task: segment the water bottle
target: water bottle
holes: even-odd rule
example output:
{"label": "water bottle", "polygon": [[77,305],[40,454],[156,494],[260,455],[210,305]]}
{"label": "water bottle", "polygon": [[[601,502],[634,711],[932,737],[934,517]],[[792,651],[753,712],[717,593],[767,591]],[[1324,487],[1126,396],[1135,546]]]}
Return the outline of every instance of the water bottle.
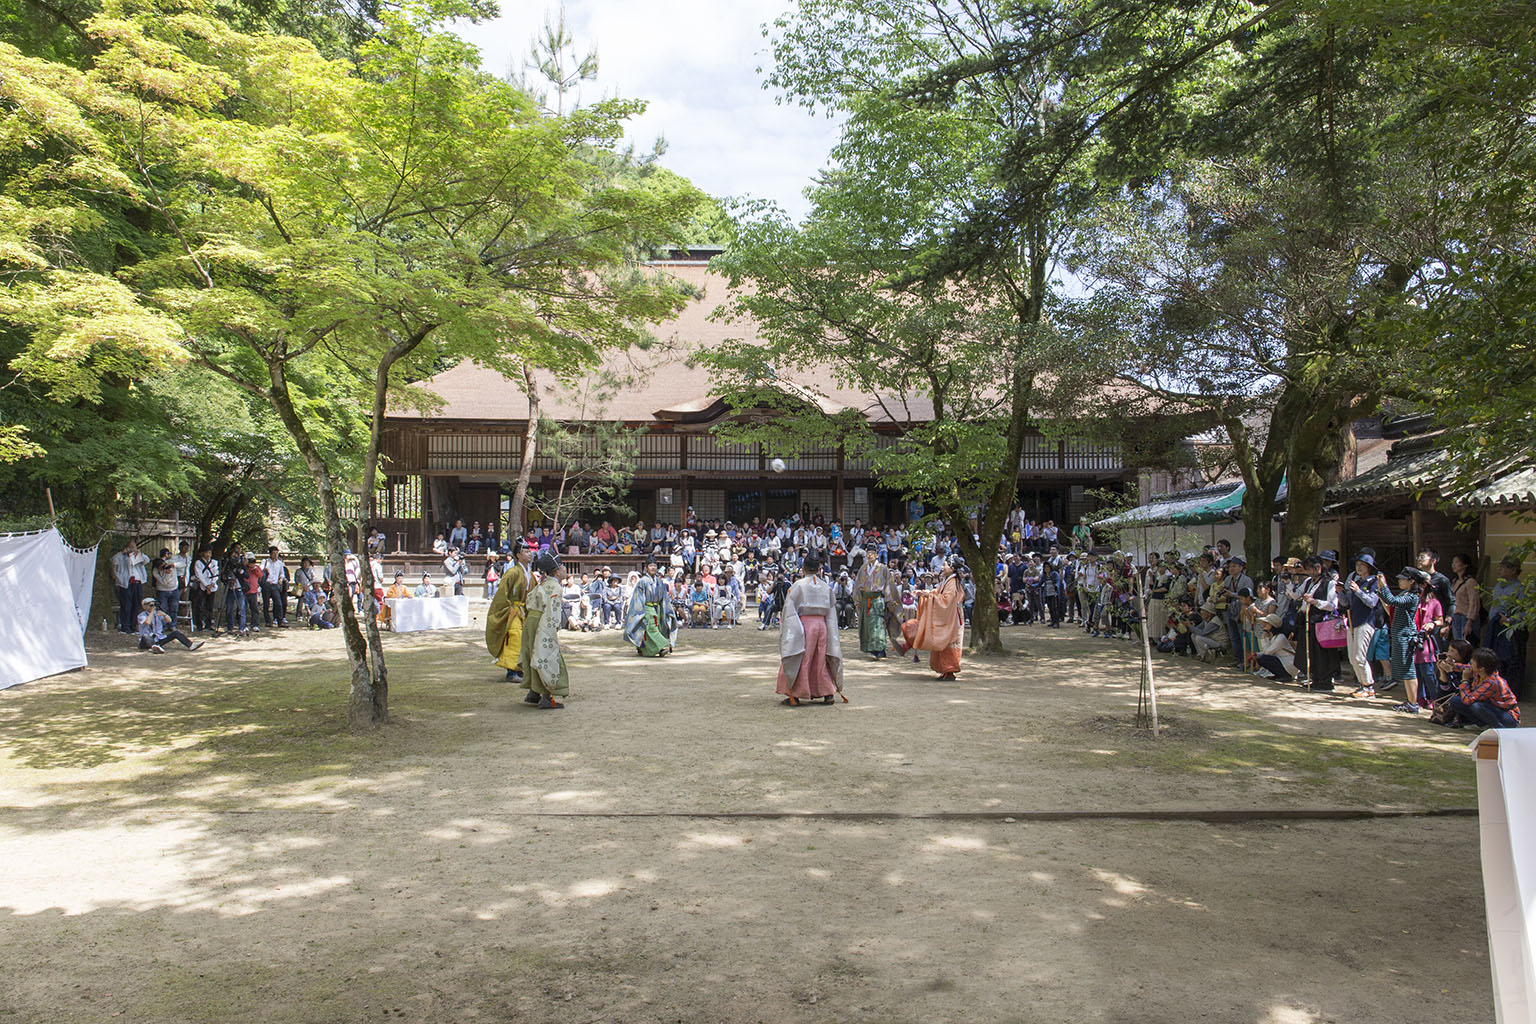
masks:
{"label": "water bottle", "polygon": [[106,618],[102,618],[101,623],[101,630],[104,634],[108,632],[108,626]]}

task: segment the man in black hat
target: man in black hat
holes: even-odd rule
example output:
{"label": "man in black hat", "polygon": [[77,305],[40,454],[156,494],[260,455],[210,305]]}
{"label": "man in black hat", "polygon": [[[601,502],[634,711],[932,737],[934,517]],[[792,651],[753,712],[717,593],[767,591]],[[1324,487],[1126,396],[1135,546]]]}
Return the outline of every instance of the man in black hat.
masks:
{"label": "man in black hat", "polygon": [[1357,556],[1354,570],[1347,579],[1344,588],[1344,596],[1350,629],[1349,659],[1358,687],[1351,696],[1375,697],[1374,683],[1369,659],[1376,631],[1380,601],[1380,585],[1373,551],[1365,547]]}

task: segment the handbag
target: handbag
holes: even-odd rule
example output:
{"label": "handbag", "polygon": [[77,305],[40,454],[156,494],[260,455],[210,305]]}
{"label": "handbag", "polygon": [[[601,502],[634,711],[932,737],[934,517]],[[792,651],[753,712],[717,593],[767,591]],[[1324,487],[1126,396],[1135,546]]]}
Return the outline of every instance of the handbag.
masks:
{"label": "handbag", "polygon": [[1347,620],[1343,618],[1332,618],[1317,622],[1314,626],[1314,631],[1318,645],[1323,648],[1330,649],[1335,649],[1347,647],[1349,631]]}
{"label": "handbag", "polygon": [[1445,725],[1449,723],[1452,713],[1450,706],[1450,701],[1455,692],[1455,690],[1433,701],[1430,712],[1429,721],[1433,724]]}

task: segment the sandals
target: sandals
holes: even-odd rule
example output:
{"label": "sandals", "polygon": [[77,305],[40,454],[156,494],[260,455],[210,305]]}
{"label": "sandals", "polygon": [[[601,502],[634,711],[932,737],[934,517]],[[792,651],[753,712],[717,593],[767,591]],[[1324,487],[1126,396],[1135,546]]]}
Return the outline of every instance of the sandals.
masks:
{"label": "sandals", "polygon": [[798,700],[793,695],[789,695],[779,702],[781,706],[796,707],[801,706]]}
{"label": "sandals", "polygon": [[544,695],[539,698],[538,707],[541,710],[556,709],[562,709],[566,706],[562,703],[554,700],[548,695]]}

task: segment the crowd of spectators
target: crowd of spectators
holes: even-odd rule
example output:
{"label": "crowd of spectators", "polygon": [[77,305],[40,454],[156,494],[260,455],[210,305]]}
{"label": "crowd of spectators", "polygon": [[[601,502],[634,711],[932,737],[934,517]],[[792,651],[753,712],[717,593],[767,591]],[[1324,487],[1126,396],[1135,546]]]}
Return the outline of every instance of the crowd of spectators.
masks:
{"label": "crowd of spectators", "polygon": [[[1305,559],[1276,557],[1264,572],[1223,540],[1192,554],[1153,553],[1141,562],[1124,552],[1099,549],[1085,520],[1066,531],[1015,508],[997,548],[993,591],[1002,625],[1078,626],[1095,638],[1146,639],[1155,649],[1334,694],[1351,677],[1350,697],[1367,698],[1400,690],[1395,710],[1451,723],[1517,720],[1527,631],[1516,610],[1521,587],[1519,561],[1502,560],[1494,587],[1479,585],[1470,556],[1456,555],[1444,576],[1437,551],[1426,549],[1392,577],[1377,565],[1375,551],[1363,548],[1348,567],[1327,549]],[[523,542],[536,551],[656,562],[684,628],[735,628],[751,608],[759,630],[772,627],[806,556],[818,557],[833,588],[840,628],[855,627],[853,579],[868,547],[896,573],[902,621],[914,615],[919,592],[937,585],[939,569],[961,545],[947,529],[832,522],[810,506],[791,517],[743,522],[699,519],[689,508],[681,525],[638,523],[616,527],[608,520],[529,530]],[[244,637],[288,625],[290,612],[311,628],[334,628],[341,618],[328,567],[304,557],[292,572],[273,546],[264,558],[235,546],[220,560],[185,543],[150,560],[131,543],[111,558],[120,607],[118,627],[152,651],[173,640],[195,644],[177,630],[179,608],[190,604],[191,632]],[[491,526],[457,524],[436,538],[432,558],[441,560],[441,574],[407,582],[401,570],[386,588],[383,533],[370,530],[366,543],[378,613],[387,623],[384,598],[461,595],[471,574],[482,578],[489,599],[510,567],[512,539]],[[562,625],[588,632],[619,627],[640,572],[595,563],[563,581]],[[345,585],[360,599],[361,558],[348,550],[344,558]],[[977,590],[969,571],[961,571],[965,619],[972,622]]]}

